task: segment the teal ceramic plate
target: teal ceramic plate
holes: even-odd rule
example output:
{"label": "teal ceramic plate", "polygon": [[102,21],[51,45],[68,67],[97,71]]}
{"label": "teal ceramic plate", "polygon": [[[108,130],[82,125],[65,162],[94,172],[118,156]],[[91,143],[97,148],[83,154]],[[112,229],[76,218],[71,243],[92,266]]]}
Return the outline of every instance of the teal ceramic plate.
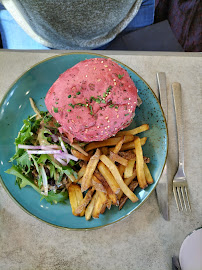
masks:
{"label": "teal ceramic plate", "polygon": [[76,217],[72,215],[70,205],[68,200],[66,205],[50,205],[44,200],[40,201],[40,195],[30,187],[26,187],[20,190],[15,183],[15,177],[4,173],[11,165],[8,161],[13,155],[15,151],[14,141],[23,123],[23,119],[33,114],[29,101],[29,97],[33,98],[40,110],[46,110],[44,102],[44,98],[48,90],[60,74],[80,61],[91,58],[104,57],[101,55],[86,53],[72,53],[64,55],[57,56],[43,61],[33,67],[23,74],[11,87],[1,103],[0,110],[0,125],[1,129],[0,144],[0,156],[2,184],[11,196],[26,212],[51,225],[71,229],[94,229],[111,224],[126,217],[139,207],[145,201],[155,188],[163,169],[167,155],[167,128],[163,112],[159,103],[155,95],[151,89],[141,77],[128,67],[121,63],[113,59],[115,61],[128,71],[129,74],[135,83],[139,91],[139,95],[143,102],[140,108],[136,108],[136,115],[133,122],[129,128],[133,128],[147,122],[150,126],[150,130],[140,135],[148,137],[147,143],[143,148],[144,155],[151,159],[149,166],[154,182],[144,190],[136,189],[135,192],[139,199],[138,203],[132,203],[129,199],[120,212],[114,205],[111,210],[107,210],[99,219],[92,219],[86,222],[85,217]]}

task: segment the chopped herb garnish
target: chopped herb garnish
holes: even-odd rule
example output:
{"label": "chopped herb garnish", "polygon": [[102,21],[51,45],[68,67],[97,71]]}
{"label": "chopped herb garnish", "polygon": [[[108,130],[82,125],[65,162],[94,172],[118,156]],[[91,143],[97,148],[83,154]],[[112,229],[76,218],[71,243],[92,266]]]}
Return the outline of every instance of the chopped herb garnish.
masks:
{"label": "chopped herb garnish", "polygon": [[100,99],[96,99],[95,101],[100,104],[101,102],[101,100]]}
{"label": "chopped herb garnish", "polygon": [[53,111],[56,113],[58,113],[58,108],[54,107],[53,107]]}
{"label": "chopped herb garnish", "polygon": [[92,107],[93,106],[89,105],[90,110],[90,114],[93,115],[93,112]]}
{"label": "chopped herb garnish", "polygon": [[71,98],[71,95],[69,95],[68,98]]}
{"label": "chopped herb garnish", "polygon": [[111,84],[106,91],[108,94],[112,88]]}
{"label": "chopped herb garnish", "polygon": [[76,106],[74,105],[70,103],[71,104],[67,104],[73,108]]}
{"label": "chopped herb garnish", "polygon": [[103,97],[106,97],[108,95],[105,93],[104,92]]}
{"label": "chopped herb garnish", "polygon": [[92,100],[96,101],[95,96],[94,98],[93,96],[89,99]]}
{"label": "chopped herb garnish", "polygon": [[126,116],[130,115],[128,114],[130,113],[126,114],[124,115]]}
{"label": "chopped herb garnish", "polygon": [[69,110],[68,108],[67,112],[71,112],[70,108]]}
{"label": "chopped herb garnish", "polygon": [[76,94],[76,95],[80,95],[81,92],[79,90]]}
{"label": "chopped herb garnish", "polygon": [[114,107],[114,104],[110,104],[109,107],[110,108]]}
{"label": "chopped herb garnish", "polygon": [[118,106],[115,106],[116,109],[118,109]]}
{"label": "chopped herb garnish", "polygon": [[106,101],[105,100],[101,100],[102,103],[106,103]]}
{"label": "chopped herb garnish", "polygon": [[123,74],[124,75],[119,74],[118,73],[118,78],[120,79],[125,75]]}
{"label": "chopped herb garnish", "polygon": [[58,104],[58,102],[55,102],[55,104]]}

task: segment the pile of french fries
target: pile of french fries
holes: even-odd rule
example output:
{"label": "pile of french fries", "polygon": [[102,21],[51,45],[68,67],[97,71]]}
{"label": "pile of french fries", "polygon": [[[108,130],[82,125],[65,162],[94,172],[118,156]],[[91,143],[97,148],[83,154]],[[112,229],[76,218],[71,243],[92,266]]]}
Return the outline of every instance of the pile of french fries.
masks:
{"label": "pile of french fries", "polygon": [[81,160],[80,165],[81,168],[78,173],[78,179],[71,183],[68,187],[69,198],[73,215],[78,216],[85,216],[86,220],[90,220],[92,218],[99,218],[99,215],[105,212],[106,208],[110,209],[112,204],[119,207],[119,211],[123,206],[128,198],[134,203],[138,201],[138,197],[134,193],[135,188],[138,186],[144,190],[148,185],[153,183],[153,179],[146,163],[150,162],[149,158],[143,156],[142,146],[146,143],[147,137],[139,138],[137,134],[149,129],[149,125],[145,124],[128,131],[121,131],[117,133],[115,137],[110,138],[104,141],[88,143],[83,150],[73,149],[72,153]]}

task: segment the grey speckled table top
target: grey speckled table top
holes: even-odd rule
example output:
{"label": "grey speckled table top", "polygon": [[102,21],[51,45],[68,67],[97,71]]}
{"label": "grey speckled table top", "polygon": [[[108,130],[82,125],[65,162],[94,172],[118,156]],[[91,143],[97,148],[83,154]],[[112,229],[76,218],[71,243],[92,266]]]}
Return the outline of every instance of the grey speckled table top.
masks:
{"label": "grey speckled table top", "polygon": [[[148,82],[156,93],[156,71],[166,72],[169,99],[168,110],[169,146],[168,167],[170,184],[177,167],[177,160],[175,120],[173,112],[173,102],[171,98],[171,83],[177,81],[181,83],[183,94],[182,100],[184,112],[185,160],[185,169],[189,185],[192,210],[191,214],[178,214],[170,186],[169,198],[170,202],[170,221],[166,222],[160,215],[154,192],[149,198],[139,209],[126,219],[107,227],[98,230],[88,231],[70,231],[54,228],[26,214],[12,200],[0,185],[0,270],[19,270],[46,269],[51,270],[110,269],[165,270],[171,269],[171,255],[178,255],[181,243],[189,232],[202,225],[202,203],[201,136],[201,106],[201,94],[202,63],[201,54],[171,53],[131,53],[101,51],[106,55],[121,61],[133,69]],[[21,52],[1,50],[0,55],[0,100],[14,80],[27,69],[36,63],[55,54],[60,54],[60,51]]]}

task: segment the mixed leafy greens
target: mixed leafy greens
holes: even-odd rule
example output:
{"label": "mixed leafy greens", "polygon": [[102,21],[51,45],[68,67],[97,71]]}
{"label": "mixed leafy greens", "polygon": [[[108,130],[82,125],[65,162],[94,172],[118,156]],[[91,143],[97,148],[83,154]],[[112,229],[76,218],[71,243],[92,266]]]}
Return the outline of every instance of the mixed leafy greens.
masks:
{"label": "mixed leafy greens", "polygon": [[6,171],[6,173],[16,176],[16,184],[21,188],[28,186],[32,187],[35,190],[41,195],[41,199],[44,199],[51,204],[56,203],[64,203],[68,196],[67,189],[69,184],[77,178],[77,172],[79,168],[78,159],[74,156],[70,154],[71,150],[71,147],[66,137],[62,137],[58,129],[60,125],[55,120],[48,112],[41,112],[37,109],[32,100],[31,104],[37,114],[26,119],[22,128],[19,132],[18,137],[15,139],[16,151],[14,155],[10,160],[13,164],[11,168]]}

